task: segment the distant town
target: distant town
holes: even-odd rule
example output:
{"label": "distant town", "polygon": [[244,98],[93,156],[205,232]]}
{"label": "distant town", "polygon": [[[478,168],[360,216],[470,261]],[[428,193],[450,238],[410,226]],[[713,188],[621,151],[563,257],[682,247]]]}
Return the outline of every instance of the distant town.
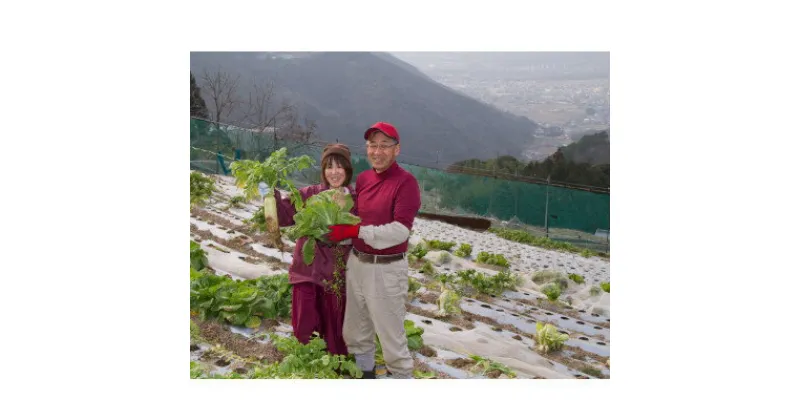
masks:
{"label": "distant town", "polygon": [[562,63],[556,62],[547,63],[535,53],[505,54],[494,60],[492,53],[466,53],[394,53],[400,58],[414,65],[421,71],[439,83],[508,112],[529,118],[539,124],[540,128],[534,133],[536,146],[526,152],[526,159],[540,160],[555,152],[557,148],[577,141],[583,134],[610,129],[610,94],[607,62],[596,54],[584,60],[576,59],[580,53],[574,53]]}

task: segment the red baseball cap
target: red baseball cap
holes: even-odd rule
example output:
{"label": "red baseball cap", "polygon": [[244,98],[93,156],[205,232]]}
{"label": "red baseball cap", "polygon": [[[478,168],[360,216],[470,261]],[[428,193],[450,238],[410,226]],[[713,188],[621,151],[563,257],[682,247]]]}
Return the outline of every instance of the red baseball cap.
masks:
{"label": "red baseball cap", "polygon": [[379,131],[391,138],[395,140],[399,144],[400,140],[398,132],[394,126],[386,122],[378,122],[368,129],[367,129],[364,135],[365,140],[368,140],[370,135],[375,131]]}

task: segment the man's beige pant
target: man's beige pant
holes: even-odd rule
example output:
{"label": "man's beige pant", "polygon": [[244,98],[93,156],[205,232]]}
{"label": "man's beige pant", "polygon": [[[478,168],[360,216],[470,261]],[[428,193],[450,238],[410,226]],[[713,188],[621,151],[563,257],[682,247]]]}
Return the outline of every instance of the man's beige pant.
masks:
{"label": "man's beige pant", "polygon": [[365,366],[364,356],[374,358],[375,346],[374,339],[376,332],[381,344],[386,365],[394,378],[411,378],[413,373],[413,361],[408,347],[404,326],[406,311],[405,304],[408,291],[408,263],[405,259],[386,264],[364,263],[351,253],[347,263],[346,280],[346,304],[343,331],[343,337],[350,353],[355,355],[360,368],[369,370],[369,366]]}

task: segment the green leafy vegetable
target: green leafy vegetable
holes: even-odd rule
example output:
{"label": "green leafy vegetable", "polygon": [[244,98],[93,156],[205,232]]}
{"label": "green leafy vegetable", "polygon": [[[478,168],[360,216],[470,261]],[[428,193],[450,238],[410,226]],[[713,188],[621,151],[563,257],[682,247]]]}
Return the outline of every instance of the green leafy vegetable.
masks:
{"label": "green leafy vegetable", "polygon": [[456,291],[443,287],[437,301],[439,308],[437,315],[442,317],[454,314],[460,314],[461,310],[459,303],[461,296]]}
{"label": "green leafy vegetable", "polygon": [[408,289],[408,295],[409,299],[413,299],[414,296],[421,287],[421,283],[416,280],[416,279],[412,277],[408,277],[409,288]]}
{"label": "green leafy vegetable", "polygon": [[309,266],[313,261],[316,241],[322,241],[327,242],[326,236],[331,225],[340,224],[354,225],[360,223],[360,218],[351,214],[350,211],[354,205],[352,197],[347,194],[343,195],[343,201],[344,205],[340,207],[336,200],[338,190],[326,190],[309,198],[301,209],[294,216],[295,224],[285,230],[288,238],[295,241],[302,237],[309,238],[303,248],[303,261]]}
{"label": "green leafy vegetable", "polygon": [[447,242],[435,240],[430,240],[425,242],[427,243],[429,249],[433,249],[440,250],[449,251],[454,247],[456,243],[454,242]]}
{"label": "green leafy vegetable", "polygon": [[267,233],[275,246],[282,250],[284,245],[280,238],[280,230],[278,225],[277,206],[274,195],[273,188],[280,186],[290,192],[292,202],[299,211],[302,205],[302,197],[289,178],[289,174],[298,171],[311,167],[315,161],[307,155],[291,158],[287,158],[287,149],[284,147],[272,153],[263,163],[249,160],[236,161],[231,164],[231,171],[236,180],[238,186],[244,190],[244,198],[248,200],[259,197],[259,184],[264,182],[269,188],[264,198],[264,219]]}
{"label": "green leafy vegetable", "polygon": [[477,355],[470,355],[470,358],[478,362],[470,370],[474,372],[478,372],[484,376],[493,371],[502,374],[506,374],[510,378],[515,378],[516,374],[504,364],[487,359]]}
{"label": "green leafy vegetable", "polygon": [[576,283],[579,284],[584,284],[584,277],[580,275],[574,273],[570,273],[568,277]]}
{"label": "green leafy vegetable", "polygon": [[288,282],[288,276],[284,274],[248,280],[236,281],[228,277],[218,276],[208,272],[193,272],[190,287],[190,306],[192,310],[197,312],[201,321],[208,319],[223,320],[235,325],[241,325],[256,329],[260,324],[262,319],[272,319],[289,317],[291,305],[291,286]]}
{"label": "green leafy vegetable", "polygon": [[190,174],[190,206],[191,208],[204,206],[214,191],[216,191],[215,183],[214,179],[206,176],[199,172],[193,171]]}
{"label": "green leafy vegetable", "polygon": [[354,362],[343,355],[334,355],[327,352],[327,344],[316,333],[306,346],[299,342],[294,336],[282,337],[276,334],[270,334],[271,340],[279,351],[285,355],[282,361],[261,367],[256,367],[250,377],[254,379],[277,378],[308,379],[327,379],[342,378],[338,371],[347,372],[350,377],[359,378],[364,375]]}
{"label": "green leafy vegetable", "polygon": [[604,292],[605,291],[606,293],[610,293],[610,282],[602,282],[601,281],[600,286]]}
{"label": "green leafy vegetable", "polygon": [[564,342],[570,338],[567,334],[559,333],[555,326],[551,324],[543,324],[537,321],[535,339],[538,344],[537,349],[544,353],[560,350],[563,346]]}
{"label": "green leafy vegetable", "polygon": [[421,379],[431,379],[436,377],[436,373],[428,371],[414,370],[413,373],[414,378]]}
{"label": "green leafy vegetable", "polygon": [[514,290],[521,282],[521,278],[506,271],[502,271],[493,276],[487,276],[486,274],[478,272],[474,269],[460,270],[456,274],[458,277],[457,281],[462,284],[462,291],[465,286],[469,286],[478,292],[491,295],[497,295],[501,294],[506,290]]}
{"label": "green leafy vegetable", "polygon": [[413,256],[417,259],[421,259],[427,254],[428,250],[421,242],[419,243],[413,247],[409,254]]}
{"label": "green leafy vegetable", "polygon": [[416,327],[413,321],[409,320],[404,320],[404,326],[408,342],[408,346],[410,351],[417,351],[422,348],[423,344],[422,334],[424,333],[424,328]]}
{"label": "green leafy vegetable", "polygon": [[560,295],[561,295],[562,291],[558,284],[554,283],[551,283],[542,288],[542,292],[547,296],[548,300],[553,301],[557,300]]}
{"label": "green leafy vegetable", "polygon": [[190,241],[190,264],[192,269],[199,271],[203,269],[208,266],[208,261],[206,253],[201,247],[200,245],[193,241]]}
{"label": "green leafy vegetable", "polygon": [[477,254],[477,262],[485,264],[493,265],[507,268],[510,266],[504,255],[500,254],[492,254],[484,251]]}
{"label": "green leafy vegetable", "polygon": [[465,258],[469,257],[472,253],[472,247],[470,244],[466,243],[462,243],[458,249],[454,252],[454,255],[459,256],[457,257]]}

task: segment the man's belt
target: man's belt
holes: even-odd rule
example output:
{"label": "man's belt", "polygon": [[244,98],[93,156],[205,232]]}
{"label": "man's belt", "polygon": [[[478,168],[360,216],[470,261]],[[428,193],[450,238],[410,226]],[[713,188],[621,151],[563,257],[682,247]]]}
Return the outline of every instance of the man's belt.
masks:
{"label": "man's belt", "polygon": [[405,253],[389,255],[381,255],[369,254],[357,251],[354,247],[352,250],[354,255],[362,262],[368,263],[379,264],[386,264],[404,259],[406,254]]}

